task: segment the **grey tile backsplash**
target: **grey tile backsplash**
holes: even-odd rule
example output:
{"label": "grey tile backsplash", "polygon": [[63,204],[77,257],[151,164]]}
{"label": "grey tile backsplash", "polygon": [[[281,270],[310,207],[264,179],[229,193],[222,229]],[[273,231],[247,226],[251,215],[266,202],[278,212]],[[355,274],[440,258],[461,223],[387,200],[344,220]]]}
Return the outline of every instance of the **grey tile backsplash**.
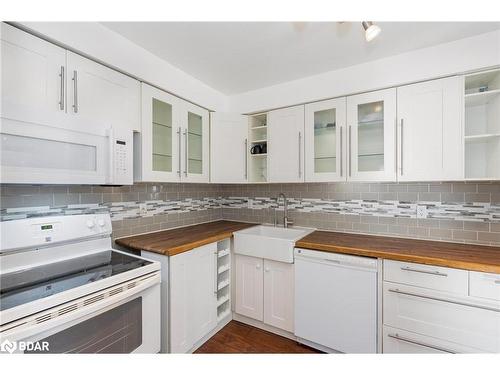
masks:
{"label": "grey tile backsplash", "polygon": [[[114,238],[118,237],[222,219],[268,223],[274,222],[276,198],[279,192],[284,192],[289,198],[290,216],[296,226],[309,226],[329,230],[483,244],[500,246],[500,182],[485,182],[475,183],[424,182],[420,183],[320,183],[223,185],[219,184],[144,183],[119,187],[67,185],[1,185],[0,204],[2,220],[13,220],[30,216],[73,214],[88,212],[110,212],[113,222]],[[282,220],[281,204],[276,216]]]}

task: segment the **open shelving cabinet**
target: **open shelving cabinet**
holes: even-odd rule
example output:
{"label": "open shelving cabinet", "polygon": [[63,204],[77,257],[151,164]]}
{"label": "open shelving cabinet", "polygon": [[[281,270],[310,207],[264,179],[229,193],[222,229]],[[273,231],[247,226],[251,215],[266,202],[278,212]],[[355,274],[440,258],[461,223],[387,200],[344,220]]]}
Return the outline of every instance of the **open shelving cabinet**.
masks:
{"label": "open shelving cabinet", "polygon": [[491,180],[500,179],[500,69],[465,75],[464,84],[465,126],[464,138],[465,178],[473,180]]}
{"label": "open shelving cabinet", "polygon": [[[260,183],[268,182],[268,157],[267,148],[268,144],[267,139],[267,113],[249,115],[249,140],[247,153],[249,162],[248,167],[249,182]],[[251,151],[253,147],[257,145],[261,147],[261,152],[257,153],[252,153]]]}
{"label": "open shelving cabinet", "polygon": [[217,317],[218,323],[231,314],[231,266],[230,243],[230,239],[226,239],[221,241],[217,242]]}

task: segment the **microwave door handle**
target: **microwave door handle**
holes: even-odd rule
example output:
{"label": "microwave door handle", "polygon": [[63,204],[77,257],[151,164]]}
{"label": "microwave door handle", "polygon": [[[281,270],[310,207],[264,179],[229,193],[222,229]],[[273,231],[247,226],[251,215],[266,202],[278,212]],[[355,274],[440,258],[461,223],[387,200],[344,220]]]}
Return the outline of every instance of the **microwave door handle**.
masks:
{"label": "microwave door handle", "polygon": [[108,179],[107,183],[112,184],[114,181],[114,138],[113,127],[109,128],[107,132],[108,140],[108,151],[109,155],[108,156]]}

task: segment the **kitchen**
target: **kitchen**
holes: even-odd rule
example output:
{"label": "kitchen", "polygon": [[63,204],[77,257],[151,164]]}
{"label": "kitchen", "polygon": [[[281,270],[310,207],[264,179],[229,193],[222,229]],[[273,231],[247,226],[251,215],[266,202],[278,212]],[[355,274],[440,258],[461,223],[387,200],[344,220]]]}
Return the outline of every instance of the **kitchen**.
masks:
{"label": "kitchen", "polygon": [[[228,353],[322,353],[377,354],[380,359],[395,354],[500,353],[500,22],[64,22],[6,21],[1,23],[1,68],[2,72],[1,141],[0,345],[3,353],[141,353],[145,354]],[[320,47],[328,41],[346,56],[339,60],[337,52]],[[319,54],[325,62],[314,64],[307,54]],[[257,53],[268,49],[273,65]],[[256,41],[243,42],[252,34]]]}

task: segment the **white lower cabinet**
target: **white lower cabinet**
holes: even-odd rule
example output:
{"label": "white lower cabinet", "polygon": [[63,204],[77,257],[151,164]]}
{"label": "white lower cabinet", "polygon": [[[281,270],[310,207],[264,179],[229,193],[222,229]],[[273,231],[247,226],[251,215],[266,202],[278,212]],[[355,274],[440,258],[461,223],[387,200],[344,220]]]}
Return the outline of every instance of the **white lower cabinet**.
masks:
{"label": "white lower cabinet", "polygon": [[294,268],[293,264],[286,263],[268,260],[264,260],[264,323],[271,325],[289,332],[294,332]]}
{"label": "white lower cabinet", "polygon": [[294,265],[286,263],[273,261],[252,257],[240,255],[235,255],[236,280],[235,301],[235,312],[240,314],[286,331],[293,332],[294,312]]}
{"label": "white lower cabinet", "polygon": [[[438,271],[423,265],[391,261],[384,261],[383,304],[383,318],[384,328],[405,331],[397,336],[393,333],[390,337],[384,331],[383,352],[401,352],[407,349],[411,352],[424,350],[459,352],[500,352],[500,303],[491,298],[479,298],[477,290],[488,290],[477,285],[479,276],[485,274],[442,267]],[[494,285],[497,278],[491,275],[485,278],[481,277],[481,281]],[[436,278],[442,279],[440,283],[436,283]],[[416,344],[410,340],[416,341],[421,344]],[[488,297],[492,294],[485,293]]]}
{"label": "white lower cabinet", "polygon": [[235,309],[236,313],[249,317],[253,319],[263,321],[263,259],[240,255],[235,255],[236,283]]}
{"label": "white lower cabinet", "polygon": [[217,244],[213,243],[170,257],[170,271],[169,275],[170,289],[170,353],[184,353],[190,351],[197,342],[213,330],[217,325]]}

